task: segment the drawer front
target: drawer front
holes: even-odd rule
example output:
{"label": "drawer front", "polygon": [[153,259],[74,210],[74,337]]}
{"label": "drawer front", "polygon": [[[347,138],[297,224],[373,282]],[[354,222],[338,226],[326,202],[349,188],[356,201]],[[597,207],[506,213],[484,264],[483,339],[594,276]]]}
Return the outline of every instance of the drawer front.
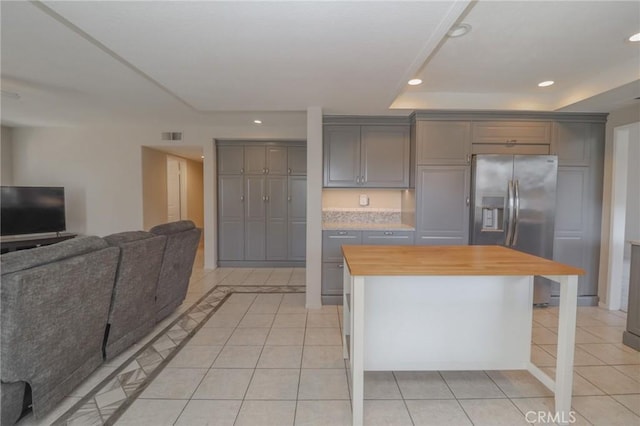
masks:
{"label": "drawer front", "polygon": [[343,262],[324,262],[322,266],[322,295],[343,295]]}
{"label": "drawer front", "polygon": [[323,235],[322,258],[323,262],[332,261],[341,262],[343,257],[341,250],[341,245],[360,245],[362,240],[362,231],[355,231],[338,230],[334,231],[323,231]]}
{"label": "drawer front", "polygon": [[516,121],[510,122],[488,121],[486,122],[474,122],[472,129],[472,143],[479,143],[506,144],[549,144],[551,140],[551,122],[538,122]]}
{"label": "drawer front", "polygon": [[362,244],[365,245],[414,245],[414,231],[363,231]]}
{"label": "drawer front", "polygon": [[464,236],[450,235],[451,236],[439,235],[435,235],[427,233],[420,233],[416,235],[415,241],[415,245],[467,245],[468,242]]}

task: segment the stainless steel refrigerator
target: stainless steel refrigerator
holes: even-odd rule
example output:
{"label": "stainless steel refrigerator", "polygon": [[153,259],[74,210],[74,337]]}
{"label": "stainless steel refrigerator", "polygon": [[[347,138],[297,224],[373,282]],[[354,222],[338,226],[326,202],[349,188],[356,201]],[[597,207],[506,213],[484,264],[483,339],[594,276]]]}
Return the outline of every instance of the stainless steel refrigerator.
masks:
{"label": "stainless steel refrigerator", "polygon": [[[554,222],[556,198],[557,164],[557,157],[552,155],[475,155],[472,162],[471,239],[471,245],[503,245],[524,252],[549,259],[553,257]],[[534,304],[548,304],[551,296],[550,281],[536,276],[534,283]]]}

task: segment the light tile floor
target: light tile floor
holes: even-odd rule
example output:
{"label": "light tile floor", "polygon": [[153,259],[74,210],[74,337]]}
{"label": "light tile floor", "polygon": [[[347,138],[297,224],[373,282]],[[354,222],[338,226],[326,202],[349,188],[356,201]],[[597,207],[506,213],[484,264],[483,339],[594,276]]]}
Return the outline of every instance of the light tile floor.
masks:
{"label": "light tile floor", "polygon": [[[275,294],[234,293],[215,313],[167,365],[117,421],[116,425],[350,425],[351,411],[346,364],[342,358],[341,337],[342,309],[338,306],[325,306],[318,310],[304,309],[304,295],[299,293]],[[553,413],[553,399],[550,392],[527,372],[515,371],[469,372],[368,372],[365,376],[365,425],[484,425],[555,424],[537,416],[526,412]],[[597,307],[578,307],[573,406],[577,425],[640,425],[640,353],[620,343],[625,323],[625,313],[608,311]],[[217,285],[249,286],[264,285],[305,285],[305,270],[300,268],[260,269],[221,268],[211,271],[200,267],[194,269],[187,298],[177,312],[159,325],[154,332],[116,359],[103,366],[44,419],[38,422],[29,415],[19,425],[50,424],[189,307]],[[534,311],[532,361],[550,374],[554,373],[558,309],[551,307]],[[80,417],[77,424],[93,424],[95,417]],[[195,265],[203,265],[200,257]]]}

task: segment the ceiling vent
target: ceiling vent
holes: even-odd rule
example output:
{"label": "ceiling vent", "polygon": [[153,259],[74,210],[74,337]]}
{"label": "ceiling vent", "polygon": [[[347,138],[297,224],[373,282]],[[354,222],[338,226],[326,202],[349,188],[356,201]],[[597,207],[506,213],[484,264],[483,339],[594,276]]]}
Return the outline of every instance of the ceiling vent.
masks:
{"label": "ceiling vent", "polygon": [[182,139],[182,132],[162,132],[161,135],[161,140],[166,141],[181,141]]}

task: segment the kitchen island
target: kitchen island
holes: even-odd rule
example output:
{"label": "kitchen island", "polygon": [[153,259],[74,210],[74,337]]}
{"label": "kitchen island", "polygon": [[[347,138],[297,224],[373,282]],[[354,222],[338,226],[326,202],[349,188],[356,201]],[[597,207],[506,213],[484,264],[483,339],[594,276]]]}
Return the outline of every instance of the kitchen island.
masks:
{"label": "kitchen island", "polygon": [[[578,275],[585,273],[580,269],[499,246],[342,246],[344,261],[343,340],[344,358],[349,359],[352,393],[353,425],[362,425],[364,371],[472,370],[527,370],[555,393],[556,411],[568,422],[571,403]],[[560,300],[556,373],[554,381],[530,361],[533,303],[533,278],[536,274],[560,283]]]}

